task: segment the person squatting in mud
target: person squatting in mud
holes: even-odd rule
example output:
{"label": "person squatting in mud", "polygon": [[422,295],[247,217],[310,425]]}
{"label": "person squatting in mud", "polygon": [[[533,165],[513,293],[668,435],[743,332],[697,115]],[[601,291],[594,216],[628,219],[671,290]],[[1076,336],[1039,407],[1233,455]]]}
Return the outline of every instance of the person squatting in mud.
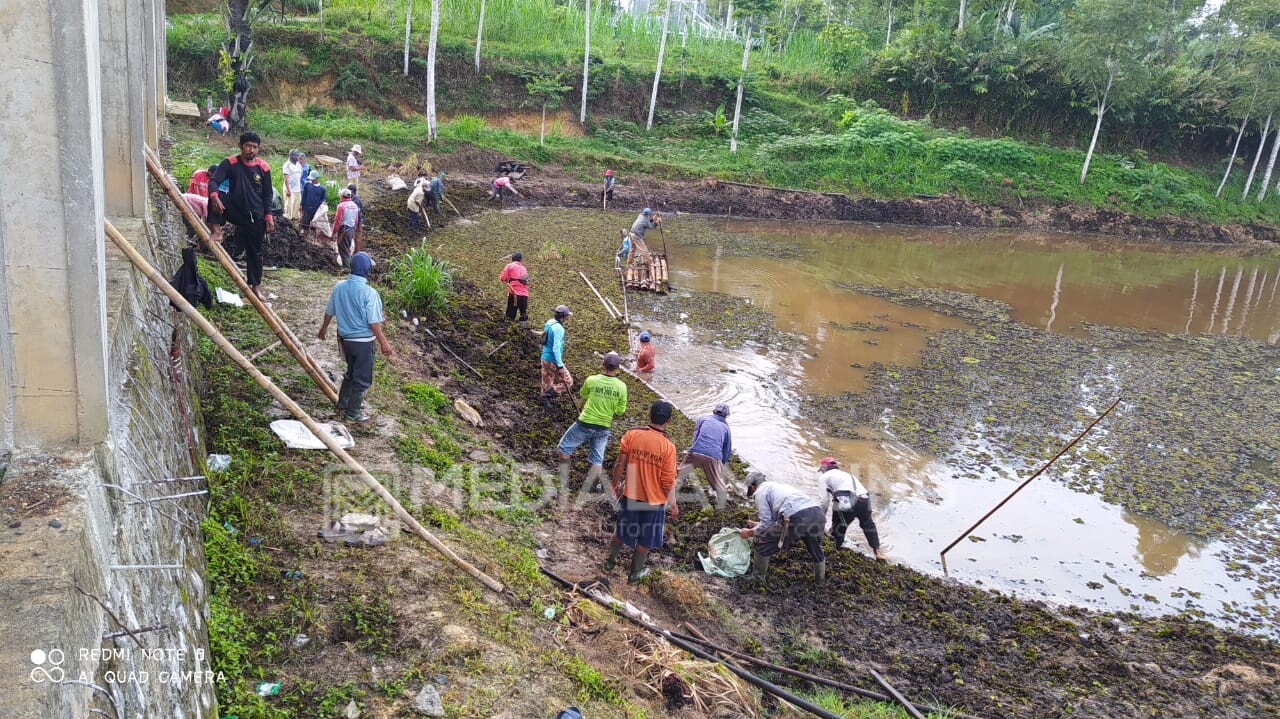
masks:
{"label": "person squatting in mud", "polygon": [[553,318],[544,323],[542,348],[540,358],[540,384],[541,388],[540,401],[544,407],[550,408],[552,399],[567,391],[572,387],[573,379],[564,362],[563,354],[565,341],[565,330],[563,321],[572,315],[567,305],[558,305],[555,309]]}
{"label": "person squatting in mud", "polygon": [[612,420],[626,412],[628,395],[626,384],[617,378],[622,358],[615,352],[608,352],[602,358],[602,373],[589,376],[582,385],[579,395],[585,400],[582,409],[576,421],[567,429],[557,445],[560,461],[560,477],[567,478],[570,459],[574,450],[583,443],[588,443],[589,470],[587,476],[587,487],[603,473],[604,452],[610,435]]}
{"label": "person squatting in mud", "polygon": [[498,280],[506,285],[507,289],[506,320],[511,321],[517,320],[517,311],[522,325],[527,325],[528,319],[527,310],[529,295],[529,273],[527,269],[522,263],[522,253],[517,251],[511,254],[511,260],[501,271]]}
{"label": "person squatting in mud", "polygon": [[210,228],[210,240],[222,243],[222,226],[228,222],[236,226],[236,240],[245,251],[247,283],[259,298],[266,298],[260,288],[263,269],[261,257],[262,246],[266,232],[274,231],[274,218],[271,213],[274,191],[272,186],[269,165],[258,156],[262,140],[258,134],[250,131],[242,134],[239,139],[240,154],[228,157],[218,165],[209,182],[208,224]]}
{"label": "person squatting in mud", "polygon": [[794,544],[796,540],[802,540],[814,562],[814,582],[821,587],[825,582],[826,566],[822,543],[826,516],[820,504],[811,496],[798,489],[779,482],[768,481],[763,473],[753,472],[748,475],[747,496],[755,500],[760,520],[748,522],[748,527],[738,530],[743,538],[754,538],[752,580],[761,581],[765,579],[772,556]]}
{"label": "person squatting in mud", "polygon": [[650,406],[648,426],[629,429],[622,437],[611,483],[614,496],[619,501],[615,532],[611,540],[604,570],[613,572],[623,545],[633,548],[628,583],[636,583],[648,574],[646,560],[649,553],[662,547],[665,519],[668,513],[674,520],[680,516],[674,490],[676,483],[676,448],[664,431],[675,409],[670,403],[659,399]]}
{"label": "person squatting in mud", "polygon": [[877,561],[887,561],[887,557],[881,551],[877,528],[871,513],[869,493],[857,478],[839,468],[838,461],[832,457],[825,457],[821,460],[818,478],[819,494],[824,500],[823,514],[825,519],[827,504],[832,507],[832,523],[831,534],[837,549],[843,547],[847,529],[857,520]]}

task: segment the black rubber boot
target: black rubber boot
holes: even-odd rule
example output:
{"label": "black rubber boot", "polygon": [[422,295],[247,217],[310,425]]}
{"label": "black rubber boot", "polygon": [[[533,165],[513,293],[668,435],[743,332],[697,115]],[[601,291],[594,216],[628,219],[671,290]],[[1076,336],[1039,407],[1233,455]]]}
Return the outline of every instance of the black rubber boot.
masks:
{"label": "black rubber boot", "polygon": [[618,557],[623,545],[619,543],[615,543],[611,542],[607,558],[604,564],[604,568],[606,572],[612,572],[616,567]]}
{"label": "black rubber boot", "polygon": [[630,571],[628,575],[628,584],[634,584],[640,581],[649,574],[649,568],[644,565],[647,558],[647,552],[644,553],[637,551],[632,556]]}
{"label": "black rubber boot", "polygon": [[757,555],[753,559],[753,568],[752,572],[749,576],[750,579],[757,581],[763,581],[766,577],[770,562],[770,557]]}
{"label": "black rubber boot", "polygon": [[815,563],[814,568],[814,572],[815,582],[817,586],[821,587],[825,584],[826,572],[826,562],[824,560]]}

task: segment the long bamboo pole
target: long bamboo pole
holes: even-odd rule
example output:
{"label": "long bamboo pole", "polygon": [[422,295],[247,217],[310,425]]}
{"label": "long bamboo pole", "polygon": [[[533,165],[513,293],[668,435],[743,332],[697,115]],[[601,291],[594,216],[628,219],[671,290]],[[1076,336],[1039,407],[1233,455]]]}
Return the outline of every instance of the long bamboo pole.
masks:
{"label": "long bamboo pole", "polygon": [[331,402],[336,404],[338,400],[337,390],[291,330],[251,289],[232,260],[219,243],[211,241],[206,224],[192,210],[163,169],[160,159],[148,145],[144,152],[144,158],[149,171],[165,190],[170,199],[184,216],[208,250],[212,253],[253,307],[257,310],[269,327]]}
{"label": "long bamboo pole", "polygon": [[603,297],[583,272],[579,271],[580,276],[605,308],[611,319],[616,319],[618,318]]}
{"label": "long bamboo pole", "polygon": [[1022,483],[941,551],[940,557],[945,576],[949,574],[946,561],[946,553],[995,513],[1031,482],[1046,470],[1085,436],[1120,403],[1122,398],[1118,397],[1115,401],[1067,444],[1061,448],[1057,454],[1038,469]]}
{"label": "long bamboo pole", "polygon": [[405,509],[395,497],[356,460],[300,406],[254,365],[152,267],[108,220],[105,224],[106,233],[111,240],[146,277],[154,284],[226,354],[276,400],[300,421],[371,490],[391,508],[397,517],[452,563],[473,576],[495,592],[504,591],[504,585],[465,561],[439,540]]}

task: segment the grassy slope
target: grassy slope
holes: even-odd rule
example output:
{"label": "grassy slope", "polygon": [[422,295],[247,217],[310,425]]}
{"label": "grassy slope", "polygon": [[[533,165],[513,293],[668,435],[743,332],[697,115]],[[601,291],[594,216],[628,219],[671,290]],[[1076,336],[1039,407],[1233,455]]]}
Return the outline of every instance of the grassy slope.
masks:
{"label": "grassy slope", "polygon": [[[714,127],[716,105],[724,102],[732,114],[732,76],[715,62],[687,64],[683,78],[668,74],[654,131],[641,130],[651,68],[633,55],[603,55],[594,72],[588,137],[550,136],[545,146],[529,135],[485,126],[478,118],[462,116],[441,128],[443,140],[464,140],[535,162],[554,160],[593,179],[605,165],[632,173],[682,177],[705,176],[881,197],[950,193],[981,202],[1017,207],[1027,204],[1070,204],[1111,208],[1144,216],[1179,215],[1212,221],[1280,224],[1280,199],[1275,192],[1263,203],[1240,201],[1244,172],[1236,172],[1221,197],[1214,197],[1221,168],[1184,168],[1147,160],[1142,153],[1096,156],[1087,183],[1077,181],[1084,151],[1002,140],[981,140],[932,128],[927,123],[903,121],[838,96],[817,97],[811,77],[793,72],[759,76],[749,85],[738,153],[728,152],[727,126]],[[260,106],[251,116],[252,126],[279,141],[328,140],[382,143],[400,150],[426,144],[427,128],[420,116],[405,116],[401,110],[421,104],[421,68],[415,65],[407,79],[399,72],[400,52],[395,41],[371,24],[366,35],[327,34],[287,26],[264,31],[260,80],[266,101],[295,105],[300,81],[317,83],[321,100],[297,115]],[[534,108],[523,92],[524,78],[536,73],[561,72],[572,82],[575,61],[566,47],[533,49],[496,40],[485,45],[489,65],[479,80],[471,73],[469,47],[458,40],[441,48],[441,110],[447,113],[499,113]],[[192,68],[206,61],[217,27],[205,15],[177,18],[169,40],[170,54],[186,66],[175,85],[202,94],[193,87],[212,75]]]}

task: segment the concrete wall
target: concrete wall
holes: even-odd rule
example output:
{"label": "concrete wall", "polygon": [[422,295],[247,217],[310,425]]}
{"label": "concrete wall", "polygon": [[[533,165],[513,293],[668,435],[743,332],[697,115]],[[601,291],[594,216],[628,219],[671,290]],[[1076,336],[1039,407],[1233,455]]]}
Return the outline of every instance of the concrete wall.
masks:
{"label": "concrete wall", "polygon": [[204,516],[203,445],[189,360],[193,357],[191,328],[103,236],[106,217],[168,277],[177,269],[181,227],[175,212],[146,178],[142,142],[159,143],[166,87],[163,0],[0,0],[0,45],[11,66],[0,78],[0,176],[6,182],[0,197],[0,639],[0,717],[7,719],[80,719],[86,716],[192,718],[216,716],[207,645],[207,598],[199,520]]}

